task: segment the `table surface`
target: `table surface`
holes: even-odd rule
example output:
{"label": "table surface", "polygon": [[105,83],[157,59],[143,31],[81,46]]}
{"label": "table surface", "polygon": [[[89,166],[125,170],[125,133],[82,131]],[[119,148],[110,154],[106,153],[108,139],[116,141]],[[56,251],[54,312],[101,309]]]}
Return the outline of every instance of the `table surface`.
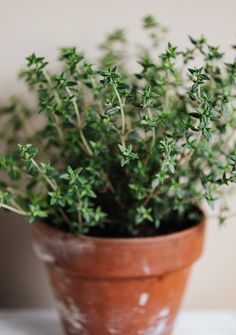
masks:
{"label": "table surface", "polygon": [[[52,310],[34,310],[16,310],[0,311],[0,335],[64,335],[61,329],[58,317],[56,312]],[[236,311],[216,310],[185,310],[180,313],[177,321],[175,331],[173,335],[236,335]]]}

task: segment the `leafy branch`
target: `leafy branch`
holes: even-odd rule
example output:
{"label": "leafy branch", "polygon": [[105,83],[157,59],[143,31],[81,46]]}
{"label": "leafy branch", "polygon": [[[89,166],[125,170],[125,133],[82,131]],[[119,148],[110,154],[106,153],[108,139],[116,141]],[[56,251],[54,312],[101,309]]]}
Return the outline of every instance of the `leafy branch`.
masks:
{"label": "leafy branch", "polygon": [[[148,236],[184,228],[187,222],[199,220],[197,208],[204,200],[211,206],[222,196],[225,189],[236,183],[236,143],[234,135],[236,124],[236,60],[225,63],[224,54],[220,48],[211,44],[204,36],[189,38],[189,46],[182,50],[170,42],[166,43],[164,35],[167,31],[150,15],[143,19],[142,26],[151,41],[151,46],[144,43],[137,52],[137,69],[135,73],[127,70],[128,52],[128,40],[122,28],[108,34],[100,47],[100,58],[92,61],[74,47],[61,49],[59,55],[61,69],[56,73],[51,73],[48,62],[34,53],[28,57],[26,67],[21,76],[38,97],[38,107],[36,111],[24,105],[18,98],[13,98],[6,106],[0,105],[0,137],[3,148],[0,160],[1,179],[0,184],[0,207],[25,216],[31,222],[41,219],[68,232],[109,236]],[[165,50],[161,53],[158,46],[165,45]],[[34,120],[41,113],[39,123]],[[225,210],[220,220],[226,217]]]}

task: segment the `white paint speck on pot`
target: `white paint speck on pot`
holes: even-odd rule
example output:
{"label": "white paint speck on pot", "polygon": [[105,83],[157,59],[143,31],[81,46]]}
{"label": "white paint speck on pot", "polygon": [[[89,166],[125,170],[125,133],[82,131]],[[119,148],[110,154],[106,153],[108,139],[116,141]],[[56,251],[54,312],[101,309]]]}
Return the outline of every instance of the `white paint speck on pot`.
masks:
{"label": "white paint speck on pot", "polygon": [[125,315],[118,310],[113,310],[109,316],[106,325],[107,334],[114,335],[116,335],[125,334],[124,329],[124,324],[127,324],[127,320],[131,321],[130,320],[130,316],[127,312]]}
{"label": "white paint speck on pot", "polygon": [[34,250],[40,259],[44,262],[53,263],[55,260],[53,256],[49,254],[44,251],[36,244],[33,246]]}
{"label": "white paint speck on pot", "polygon": [[170,325],[168,319],[170,312],[169,306],[168,308],[167,306],[158,311],[156,315],[152,317],[149,323],[149,327],[147,329],[143,329],[138,332],[138,335],[164,335],[169,329]]}
{"label": "white paint speck on pot", "polygon": [[75,242],[73,241],[70,242],[70,248],[74,249],[76,252],[77,253],[94,252],[94,251],[96,248],[95,243],[92,241],[84,241],[84,240],[77,242],[77,239]]}
{"label": "white paint speck on pot", "polygon": [[167,327],[166,322],[166,320],[164,319],[162,320],[160,320],[159,323],[156,328],[154,335],[162,335],[165,330],[166,330],[166,325]]}
{"label": "white paint speck on pot", "polygon": [[67,299],[68,303],[67,304],[61,301],[58,301],[58,307],[66,321],[76,330],[78,331],[82,331],[83,329],[83,323],[87,322],[86,321],[86,317],[82,314],[80,313],[79,309],[74,303],[72,299],[68,297]]}
{"label": "white paint speck on pot", "polygon": [[161,319],[163,320],[159,320],[156,326],[152,326],[150,327],[146,330],[139,334],[142,335],[164,335],[166,333],[167,329],[167,320],[165,319]]}
{"label": "white paint speck on pot", "polygon": [[159,315],[160,318],[166,318],[170,313],[170,311],[168,307],[163,308],[160,312]]}
{"label": "white paint speck on pot", "polygon": [[143,293],[140,295],[139,302],[140,307],[141,306],[145,306],[147,303],[149,298],[149,294],[147,293]]}
{"label": "white paint speck on pot", "polygon": [[108,327],[108,329],[107,329],[109,334],[114,335],[118,335],[119,333],[119,331],[114,328],[110,327]]}
{"label": "white paint speck on pot", "polygon": [[143,267],[143,271],[145,275],[149,275],[151,273],[151,269],[150,268],[146,263]]}

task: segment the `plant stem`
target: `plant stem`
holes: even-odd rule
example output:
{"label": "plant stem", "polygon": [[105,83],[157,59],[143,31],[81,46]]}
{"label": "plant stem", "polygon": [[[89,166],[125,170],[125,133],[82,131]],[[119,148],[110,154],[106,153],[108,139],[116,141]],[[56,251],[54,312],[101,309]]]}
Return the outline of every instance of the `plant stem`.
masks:
{"label": "plant stem", "polygon": [[124,105],[122,101],[119,93],[115,85],[113,87],[119,103],[121,115],[122,122],[121,137],[121,142],[124,147],[126,147],[125,140],[125,132],[126,122],[125,118]]}
{"label": "plant stem", "polygon": [[166,88],[164,100],[164,110],[168,110],[169,106],[169,96],[168,92],[169,84],[169,71],[167,70],[165,71],[166,79]]}
{"label": "plant stem", "polygon": [[[86,150],[89,156],[94,156],[92,151],[84,135],[82,128],[82,123],[80,114],[79,109],[75,98],[74,96],[72,100],[73,104],[77,119],[77,125],[79,129],[80,135]],[[105,181],[106,181],[109,188],[112,192],[113,193],[115,193],[115,190],[109,179],[107,175],[103,170],[102,172],[102,176]],[[69,96],[73,96],[73,95],[70,89],[67,87],[66,89]],[[117,129],[116,130],[117,132]]]}
{"label": "plant stem", "polygon": [[81,212],[82,202],[81,204],[81,199],[79,191],[78,190],[77,195],[79,205],[78,212],[78,220],[81,233],[83,229],[83,222]]}
{"label": "plant stem", "polygon": [[24,210],[13,207],[12,206],[1,203],[0,204],[0,208],[3,208],[12,212],[16,213],[20,215],[27,216],[31,214],[29,213],[24,211]]}
{"label": "plant stem", "polygon": [[62,102],[59,95],[57,91],[54,87],[50,77],[46,70],[43,70],[43,73],[45,78],[48,83],[49,86],[53,92],[57,103],[60,108],[62,106]]}
{"label": "plant stem", "polygon": [[198,98],[201,103],[201,89],[200,85],[198,85],[197,92]]}
{"label": "plant stem", "polygon": [[[202,133],[201,131],[198,135],[197,139],[196,140],[196,148],[198,144],[201,139],[202,135]],[[187,161],[189,161],[194,153],[195,151],[195,149],[192,149],[187,159]]]}
{"label": "plant stem", "polygon": [[115,194],[116,193],[115,189],[112,184],[107,174],[102,170],[101,172],[103,180],[106,182],[108,187],[111,191],[111,192]]}
{"label": "plant stem", "polygon": [[[97,102],[100,114],[102,115],[104,114],[104,110],[101,102],[96,96],[94,93],[95,98],[97,98],[96,101]],[[96,91],[96,85],[93,77],[91,77],[91,83],[94,90]]]}
{"label": "plant stem", "polygon": [[59,211],[61,214],[64,220],[69,224],[71,223],[70,219],[68,217],[65,212],[61,209],[59,209]]}
{"label": "plant stem", "polygon": [[[144,206],[146,206],[149,202],[150,200],[154,198],[154,197],[160,193],[160,189],[158,186],[152,190],[147,197],[144,202]],[[166,178],[166,182],[167,181],[172,177],[168,176],[170,177]]]}
{"label": "plant stem", "polygon": [[184,160],[183,158],[182,164],[185,164],[190,161],[190,160],[192,156],[196,150],[198,144],[201,139],[202,135],[202,132],[200,131],[197,137],[196,142],[195,148],[194,148],[191,150],[190,150],[189,154],[186,155],[184,159],[184,157],[183,155]]}
{"label": "plant stem", "polygon": [[69,96],[72,97],[72,101],[74,108],[77,120],[77,126],[79,130],[80,136],[83,143],[86,151],[89,156],[93,156],[93,153],[86,139],[82,129],[82,123],[80,114],[79,109],[77,104],[76,99],[73,95],[71,91],[67,86],[66,89],[66,90]]}
{"label": "plant stem", "polygon": [[[150,148],[150,152],[151,152],[155,144],[156,140],[156,134],[155,129],[156,128],[152,127],[152,140]],[[151,110],[149,107],[148,112],[149,116],[152,121],[153,121],[153,115]]]}
{"label": "plant stem", "polygon": [[[152,150],[156,142],[156,132],[154,127],[152,127],[152,140],[150,146],[150,148],[146,157],[145,162],[144,160],[145,165],[147,165],[151,156],[152,152]],[[153,116],[152,112],[150,108],[148,108],[148,114],[151,120],[153,120]]]}
{"label": "plant stem", "polygon": [[150,194],[149,192],[149,194],[145,200],[143,205],[146,206],[147,206],[151,199],[155,197],[159,192],[159,188],[157,187],[158,188],[154,188]]}
{"label": "plant stem", "polygon": [[17,190],[9,186],[6,188],[6,192],[7,191],[12,194],[18,196],[22,196],[20,197],[26,198],[27,196],[24,192]]}
{"label": "plant stem", "polygon": [[[45,69],[44,71],[43,69],[43,73],[46,80],[50,88],[53,92],[57,103],[60,108],[62,106],[62,102],[59,95],[57,91],[54,87],[50,77]],[[54,113],[53,112],[53,116],[55,120],[56,124],[56,126],[61,143],[64,139],[64,136],[60,126],[60,124],[58,116]]]}
{"label": "plant stem", "polygon": [[38,171],[44,178],[54,191],[58,190],[57,189],[57,186],[55,182],[51,180],[48,177],[40,167],[34,159],[32,159],[32,162],[35,167]]}
{"label": "plant stem", "polygon": [[[42,174],[44,178],[54,191],[58,190],[57,189],[57,184],[53,181],[52,181],[48,178],[40,167],[34,159],[32,159],[32,162],[36,168],[39,172],[40,173]],[[69,219],[62,209],[59,210],[62,216],[67,223],[70,223],[70,220]]]}

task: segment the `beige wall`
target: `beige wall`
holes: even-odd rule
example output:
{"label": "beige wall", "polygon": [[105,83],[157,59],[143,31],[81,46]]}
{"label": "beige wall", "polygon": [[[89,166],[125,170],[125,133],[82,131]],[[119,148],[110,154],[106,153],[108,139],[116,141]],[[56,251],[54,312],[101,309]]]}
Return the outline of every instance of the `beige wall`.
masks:
{"label": "beige wall", "polygon": [[[186,35],[198,36],[204,32],[212,42],[221,45],[227,49],[230,44],[235,43],[236,32],[235,25],[236,0],[135,0],[85,0],[37,0],[0,0],[0,100],[4,100],[9,96],[17,92],[27,96],[24,88],[16,79],[16,73],[24,63],[24,57],[33,51],[46,56],[51,60],[55,59],[58,46],[69,45],[78,45],[92,56],[94,45],[100,42],[104,33],[109,31],[112,27],[123,26],[130,30],[130,35],[133,40],[139,41],[138,25],[140,17],[149,13],[156,14],[160,21],[171,28],[171,40],[179,45],[186,44]],[[32,254],[30,246],[30,227],[20,218],[0,212],[0,306],[45,306],[51,303],[51,298],[44,274],[37,261]],[[219,228],[215,222],[209,221],[205,257],[196,265],[185,301],[186,306],[195,307],[236,308],[236,218],[230,221],[227,226]],[[233,209],[236,197],[231,201]]]}

